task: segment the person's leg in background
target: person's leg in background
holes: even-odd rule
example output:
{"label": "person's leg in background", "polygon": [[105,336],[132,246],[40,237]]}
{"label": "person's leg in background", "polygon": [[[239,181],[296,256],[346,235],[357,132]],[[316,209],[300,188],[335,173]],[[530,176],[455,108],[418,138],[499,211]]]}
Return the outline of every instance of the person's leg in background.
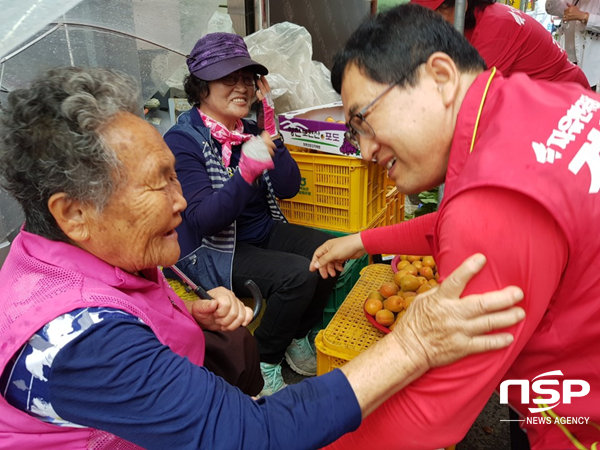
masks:
{"label": "person's leg in background", "polygon": [[[328,240],[336,237],[324,232],[307,227],[279,222],[276,222],[271,232],[270,238],[267,244],[267,249],[290,253],[305,257],[309,264],[316,249]],[[294,338],[297,339],[304,338],[317,323],[322,320],[324,309],[337,281],[337,276],[324,279],[316,272],[317,278],[317,285],[311,302],[307,308],[300,322]],[[305,270],[308,270],[308,264]]]}

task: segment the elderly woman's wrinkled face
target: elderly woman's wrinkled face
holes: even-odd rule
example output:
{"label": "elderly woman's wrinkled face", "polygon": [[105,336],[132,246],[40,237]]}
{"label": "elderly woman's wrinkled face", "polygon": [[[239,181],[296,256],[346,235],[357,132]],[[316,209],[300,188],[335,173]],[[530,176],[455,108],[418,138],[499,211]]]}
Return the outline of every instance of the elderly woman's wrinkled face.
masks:
{"label": "elderly woman's wrinkled face", "polygon": [[209,86],[210,94],[201,101],[200,109],[206,114],[231,129],[230,125],[235,123],[237,120],[247,116],[255,96],[254,72],[247,70],[238,70],[221,79],[209,82]]}
{"label": "elderly woman's wrinkled face", "polygon": [[175,229],[182,221],[181,214],[186,206],[174,167],[174,156],[155,128],[143,120],[129,113],[122,113],[117,115],[101,133],[104,140],[109,147],[115,150],[121,162],[126,177],[100,214],[88,210],[88,240],[78,244],[91,253],[110,264],[132,273],[159,265],[168,266],[176,262],[180,254],[180,250]]}

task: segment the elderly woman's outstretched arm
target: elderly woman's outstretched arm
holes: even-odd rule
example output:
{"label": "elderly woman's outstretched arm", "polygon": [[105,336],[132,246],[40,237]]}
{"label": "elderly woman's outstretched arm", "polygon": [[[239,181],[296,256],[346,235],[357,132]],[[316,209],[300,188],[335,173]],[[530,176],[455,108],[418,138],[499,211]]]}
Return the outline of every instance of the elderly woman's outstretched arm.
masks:
{"label": "elderly woman's outstretched arm", "polygon": [[[505,347],[513,339],[507,334],[480,335],[494,328],[509,326],[523,317],[520,308],[489,314],[513,305],[521,296],[520,289],[510,288],[493,293],[458,299],[467,280],[482,267],[485,260],[480,256],[468,260],[436,291],[415,301],[416,314],[406,316],[411,320],[340,370],[290,386],[270,397],[254,401],[206,370],[173,353],[158,341],[149,328],[142,323],[125,319],[106,321],[89,329],[62,349],[53,361],[50,383],[52,406],[60,417],[73,423],[103,429],[148,449],[229,448],[318,448],[353,430],[385,399],[432,367],[450,362],[468,354]],[[378,381],[373,383],[374,373]]]}

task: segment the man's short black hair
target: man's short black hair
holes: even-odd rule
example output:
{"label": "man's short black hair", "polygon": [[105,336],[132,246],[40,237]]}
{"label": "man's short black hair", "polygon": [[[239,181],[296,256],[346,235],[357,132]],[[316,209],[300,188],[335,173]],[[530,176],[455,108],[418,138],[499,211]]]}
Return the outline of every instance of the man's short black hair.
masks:
{"label": "man's short black hair", "polygon": [[355,64],[373,81],[385,84],[396,82],[402,86],[417,84],[417,70],[434,52],[442,52],[450,56],[460,70],[466,72],[486,69],[485,63],[479,54],[457,30],[440,15],[424,7],[414,4],[404,4],[379,14],[362,23],[351,36],[343,49],[335,56],[331,76],[332,84],[335,90],[340,93],[345,69],[351,63]]}

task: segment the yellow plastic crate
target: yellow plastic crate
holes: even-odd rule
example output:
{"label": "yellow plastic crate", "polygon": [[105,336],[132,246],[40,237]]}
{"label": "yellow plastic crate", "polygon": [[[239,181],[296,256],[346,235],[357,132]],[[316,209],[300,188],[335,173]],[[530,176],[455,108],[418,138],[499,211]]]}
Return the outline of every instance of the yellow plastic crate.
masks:
{"label": "yellow plastic crate", "polygon": [[385,334],[372,325],[366,318],[363,311],[363,305],[369,293],[379,288],[383,282],[393,281],[393,272],[390,265],[384,264],[373,264],[364,268],[361,276],[325,329],[320,331],[315,340],[317,352],[317,375],[321,375],[340,367],[383,337]]}
{"label": "yellow plastic crate", "polygon": [[302,182],[299,194],[291,200],[279,200],[280,209],[291,223],[329,230],[353,233],[372,227],[374,222],[386,208],[385,170],[376,164],[359,159],[343,156],[328,155],[319,153],[291,152],[291,154],[298,164],[301,172]]}
{"label": "yellow plastic crate", "polygon": [[405,198],[404,194],[398,192],[397,187],[389,188],[386,196],[386,216],[385,225],[392,225],[404,221],[404,204]]}

